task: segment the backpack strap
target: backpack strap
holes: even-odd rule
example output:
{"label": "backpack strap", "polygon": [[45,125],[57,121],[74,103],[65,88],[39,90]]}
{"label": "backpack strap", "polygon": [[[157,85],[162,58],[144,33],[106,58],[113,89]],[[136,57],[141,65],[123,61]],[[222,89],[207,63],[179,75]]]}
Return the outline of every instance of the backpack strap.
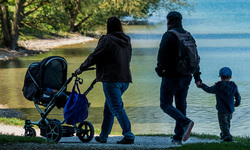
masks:
{"label": "backpack strap", "polygon": [[167,31],[174,34],[178,37],[179,40],[181,37],[188,36],[186,37],[191,37],[191,34],[188,32],[184,33],[180,33],[173,29],[171,29]]}

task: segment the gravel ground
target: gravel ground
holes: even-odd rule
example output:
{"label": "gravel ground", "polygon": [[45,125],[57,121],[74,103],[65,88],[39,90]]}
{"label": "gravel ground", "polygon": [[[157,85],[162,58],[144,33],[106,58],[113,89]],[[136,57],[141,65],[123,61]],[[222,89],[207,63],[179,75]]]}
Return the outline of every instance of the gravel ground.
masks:
{"label": "gravel ground", "polygon": [[[181,145],[177,145],[171,144],[171,138],[169,137],[155,136],[136,136],[135,143],[136,144],[124,145],[116,144],[116,141],[118,141],[122,139],[124,137],[120,136],[110,136],[107,143],[99,143],[95,141],[95,139],[87,143],[84,143],[79,140],[77,136],[72,136],[74,137],[62,137],[60,141],[56,144],[48,144],[26,143],[10,143],[2,145],[0,145],[0,149],[3,150],[17,150],[15,149],[22,150],[31,150],[36,149],[40,150],[45,149],[49,150],[52,149],[72,149],[70,150],[79,149],[87,149],[85,150],[92,149],[99,149],[97,150],[106,149],[161,149],[174,147],[178,146],[182,146]],[[11,134],[19,136],[23,136],[24,132],[24,130],[22,127],[12,126],[0,124],[0,132],[4,134]],[[218,142],[218,140],[202,139],[201,139],[194,137],[190,137],[187,141],[182,144],[195,143],[199,143]],[[38,136],[40,134],[40,130],[36,130]]]}
{"label": "gravel ground", "polygon": [[[99,143],[94,140],[94,139],[91,141],[87,143],[82,143],[78,138],[78,137],[73,136],[75,137],[64,137],[56,144],[47,144],[27,143],[10,143],[2,145],[0,145],[0,149],[16,149],[21,150],[21,149],[25,150],[38,149],[165,149],[173,147],[181,146],[182,145],[177,145],[171,144],[171,141],[170,137],[150,136],[136,136],[135,142],[134,144],[124,145],[116,144],[116,141],[121,140],[123,136],[113,136],[109,137],[108,142],[103,144],[104,143]],[[199,143],[218,142],[216,140],[200,139],[193,137],[192,136],[189,140],[182,144],[193,143]]]}

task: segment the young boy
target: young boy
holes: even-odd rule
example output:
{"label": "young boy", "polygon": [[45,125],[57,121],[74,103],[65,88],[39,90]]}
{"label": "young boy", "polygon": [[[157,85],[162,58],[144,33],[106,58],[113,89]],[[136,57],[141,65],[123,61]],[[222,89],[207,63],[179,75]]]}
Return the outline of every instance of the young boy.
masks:
{"label": "young boy", "polygon": [[[200,86],[203,90],[209,93],[212,93],[216,95],[216,108],[218,111],[218,118],[221,131],[220,135],[221,137],[220,139],[224,141],[233,141],[232,135],[230,133],[230,122],[232,118],[232,114],[234,111],[234,107],[240,106],[240,102],[241,98],[237,88],[237,85],[232,81],[230,81],[232,74],[232,73],[231,69],[227,67],[224,67],[220,69],[219,74],[221,81],[217,82],[214,86],[209,87],[206,85],[202,83]],[[235,97],[235,102],[234,100]]]}

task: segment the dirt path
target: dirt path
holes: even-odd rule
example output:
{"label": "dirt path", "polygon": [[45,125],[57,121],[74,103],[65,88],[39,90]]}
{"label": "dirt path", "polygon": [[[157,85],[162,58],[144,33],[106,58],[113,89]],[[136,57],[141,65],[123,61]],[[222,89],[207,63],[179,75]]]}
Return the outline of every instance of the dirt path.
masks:
{"label": "dirt path", "polygon": [[[158,149],[174,147],[182,145],[177,145],[171,144],[171,138],[169,137],[157,136],[136,136],[135,141],[135,143],[130,145],[124,145],[116,144],[116,141],[118,141],[122,139],[124,137],[120,136],[113,136],[111,135],[108,139],[108,143],[100,143],[96,142],[94,138],[90,142],[86,143],[81,142],[78,138],[77,136],[69,137],[62,137],[60,141],[56,144],[46,144],[24,143],[14,143],[10,144],[0,145],[0,149],[42,149],[68,149],[66,148],[75,149]],[[18,136],[23,136],[24,134],[24,130],[22,127],[12,126],[0,124],[0,132],[3,134],[12,134]],[[204,143],[219,142],[218,140],[202,139],[201,139],[194,137],[190,137],[187,141],[182,144],[195,143]],[[38,137],[40,134],[39,130],[40,129],[36,130]]]}

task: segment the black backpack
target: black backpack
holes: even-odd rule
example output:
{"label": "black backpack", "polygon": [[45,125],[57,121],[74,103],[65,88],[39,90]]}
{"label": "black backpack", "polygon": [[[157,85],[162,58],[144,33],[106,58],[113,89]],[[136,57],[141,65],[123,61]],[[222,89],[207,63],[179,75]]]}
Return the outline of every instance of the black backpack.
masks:
{"label": "black backpack", "polygon": [[198,54],[197,47],[194,40],[189,32],[184,33],[180,33],[172,29],[168,31],[174,34],[178,37],[179,50],[179,54],[176,68],[177,72],[178,72],[183,75],[190,75],[194,74],[198,67],[199,66],[200,58]]}

